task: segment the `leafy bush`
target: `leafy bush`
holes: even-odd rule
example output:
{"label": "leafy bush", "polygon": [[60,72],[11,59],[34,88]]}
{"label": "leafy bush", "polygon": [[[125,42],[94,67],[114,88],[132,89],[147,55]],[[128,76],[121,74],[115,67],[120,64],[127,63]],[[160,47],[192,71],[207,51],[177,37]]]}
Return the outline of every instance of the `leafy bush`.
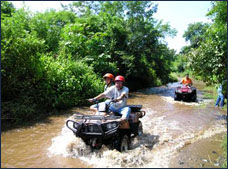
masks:
{"label": "leafy bush", "polygon": [[103,91],[103,84],[101,78],[105,73],[109,72],[115,75],[121,74],[126,77],[127,85],[131,90],[149,86],[167,83],[170,79],[171,68],[169,66],[174,59],[175,51],[169,50],[166,45],[161,43],[165,35],[174,35],[175,33],[167,24],[165,25],[153,19],[153,15],[157,9],[156,4],[151,8],[152,2],[117,2],[74,2],[68,7],[66,5],[62,11],[56,11],[52,10],[41,13],[33,13],[24,9],[16,10],[10,2],[1,2],[1,36],[1,40],[2,106],[2,116],[5,118],[13,118],[18,123],[38,118],[41,115],[45,115],[56,109],[62,109],[87,104],[87,99],[96,95]]}
{"label": "leafy bush", "polygon": [[56,109],[86,104],[86,99],[97,94],[102,91],[102,84],[101,79],[95,75],[92,68],[79,61],[74,61],[60,57],[57,60],[52,53],[43,54],[48,50],[44,39],[37,37],[37,33],[32,30],[30,13],[21,9],[13,13],[11,17],[5,16],[3,17],[1,25],[1,33],[2,37],[1,42],[1,64],[2,86],[2,118],[11,118],[15,120],[14,122],[18,123],[35,119],[39,116],[46,114]]}
{"label": "leafy bush", "polygon": [[103,86],[102,82],[94,73],[91,67],[88,67],[86,64],[79,61],[73,61],[69,59],[64,59],[60,58],[55,60],[52,56],[42,56],[40,60],[44,67],[46,71],[46,77],[44,87],[44,91],[46,91],[47,103],[46,101],[47,107],[50,106],[54,108],[68,108],[68,107],[81,105],[89,103],[85,100],[96,95],[103,91]]}

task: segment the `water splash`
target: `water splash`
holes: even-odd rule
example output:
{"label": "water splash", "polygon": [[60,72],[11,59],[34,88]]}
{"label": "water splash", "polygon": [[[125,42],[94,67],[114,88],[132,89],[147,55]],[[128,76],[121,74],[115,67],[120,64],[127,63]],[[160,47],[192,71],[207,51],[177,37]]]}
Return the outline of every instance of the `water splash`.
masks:
{"label": "water splash", "polygon": [[203,104],[207,104],[211,102],[213,100],[209,99],[203,99],[199,98],[198,97],[197,102],[189,102],[179,101],[175,101],[173,97],[169,96],[161,96],[161,98],[167,102],[174,104],[179,104],[191,106],[199,106]]}
{"label": "water splash", "polygon": [[[60,155],[79,159],[95,167],[113,167],[117,168],[126,167],[136,167],[140,168],[153,167],[165,168],[169,167],[170,161],[175,154],[183,148],[188,145],[201,139],[209,137],[219,133],[226,132],[226,128],[222,124],[217,122],[206,130],[196,131],[192,130],[190,126],[188,130],[182,128],[181,124],[177,121],[173,120],[168,122],[165,118],[165,115],[161,115],[160,113],[147,108],[145,117],[141,119],[143,125],[143,129],[144,133],[140,136],[136,137],[132,140],[131,148],[132,149],[122,153],[116,150],[111,150],[103,144],[102,148],[99,150],[91,151],[90,147],[85,144],[80,138],[75,137],[73,133],[64,125],[60,134],[60,135],[52,139],[52,144],[49,148],[48,156]],[[177,135],[173,135],[173,130],[177,131],[181,134]]]}

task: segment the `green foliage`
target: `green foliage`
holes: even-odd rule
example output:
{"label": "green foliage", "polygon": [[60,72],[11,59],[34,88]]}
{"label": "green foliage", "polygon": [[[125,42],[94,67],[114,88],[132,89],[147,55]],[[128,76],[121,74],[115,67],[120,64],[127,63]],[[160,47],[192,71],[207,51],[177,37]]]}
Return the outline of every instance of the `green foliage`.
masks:
{"label": "green foliage", "polygon": [[227,2],[225,1],[215,1],[217,2],[212,2],[212,6],[211,10],[207,13],[207,17],[208,16],[212,19],[214,23],[221,25],[227,24]]}
{"label": "green foliage", "polygon": [[101,77],[108,72],[112,73],[116,75],[120,74],[126,77],[127,85],[131,90],[154,85],[160,85],[168,82],[172,79],[170,75],[172,69],[170,66],[175,59],[175,51],[171,50],[163,43],[165,36],[174,36],[176,31],[170,28],[169,24],[164,24],[154,19],[153,15],[157,10],[157,6],[150,2],[139,2],[135,1],[131,2],[118,1],[112,2],[92,2],[86,1],[74,2],[68,6],[63,6],[63,11],[48,10],[43,13],[32,13],[23,9],[15,10],[11,3],[5,1],[1,3],[1,12],[4,13],[1,17],[1,59],[2,67],[1,71],[2,75],[2,117],[7,118],[13,118],[18,123],[35,119],[40,115],[45,115],[55,110],[88,104],[86,99],[93,97],[103,90],[103,85]]}
{"label": "green foliage", "polygon": [[52,53],[45,55],[46,49],[45,40],[41,38],[38,38],[36,33],[33,29],[30,14],[22,9],[13,13],[11,17],[4,18],[1,23],[1,33],[2,37],[1,42],[1,64],[2,86],[2,118],[11,118],[15,120],[14,122],[17,123],[34,119],[40,115],[38,114],[45,114],[56,109],[85,104],[87,99],[101,92],[103,87],[101,81],[94,73],[92,69],[82,62],[61,58],[55,59]]}
{"label": "green foliage", "polygon": [[[76,11],[72,8],[75,6],[80,10],[80,18],[76,19],[75,24],[68,24],[63,30],[61,35],[62,39],[61,44],[61,51],[62,55],[69,54],[75,59],[81,59],[88,64],[93,67],[95,72],[101,75],[107,72],[111,72],[115,74],[121,74],[125,76],[127,80],[127,85],[132,89],[142,88],[151,85],[157,85],[165,83],[169,80],[169,75],[171,71],[169,67],[170,64],[174,59],[175,52],[170,50],[164,45],[160,43],[158,39],[162,39],[167,35],[174,35],[175,31],[170,29],[169,25],[164,25],[160,22],[158,23],[152,18],[158,7],[150,2],[101,2],[95,6],[94,4],[87,2],[78,2],[70,6],[71,11]],[[143,81],[146,83],[141,83],[137,84],[137,83]],[[145,11],[146,7],[150,10]]]}
{"label": "green foliage", "polygon": [[21,92],[21,88],[27,87],[28,85],[33,84],[42,76],[42,70],[40,69],[40,65],[39,61],[40,53],[44,48],[44,42],[39,40],[31,34],[29,34],[29,25],[28,27],[29,18],[26,12],[21,9],[13,14],[13,16],[2,21],[1,26],[1,36],[2,34],[1,45],[2,48],[1,53],[1,59],[2,91],[2,95],[3,99],[9,100],[15,97],[19,93]]}
{"label": "green foliage", "polygon": [[59,109],[60,108],[66,108],[74,106],[82,105],[87,103],[86,99],[92,97],[97,94],[101,92],[103,88],[101,80],[94,74],[92,69],[85,64],[79,61],[73,61],[69,59],[65,59],[59,58],[55,60],[53,57],[47,56],[42,56],[40,59],[42,64],[43,64],[46,71],[46,75],[45,84],[44,88],[48,102],[45,103],[47,107],[51,106],[51,107]]}
{"label": "green foliage", "polygon": [[32,18],[29,24],[30,24],[31,30],[33,34],[37,34],[35,35],[40,39],[44,40],[45,42],[47,52],[55,52],[58,50],[59,46],[60,37],[61,31],[64,26],[69,23],[74,23],[75,16],[72,13],[65,11],[56,12],[53,10],[49,11],[47,11],[43,13],[36,13]]}
{"label": "green foliage", "polygon": [[39,108],[36,112],[38,105],[39,99],[36,94],[36,86],[38,82],[43,75],[44,71],[43,71],[39,62],[40,53],[44,48],[44,42],[37,39],[34,35],[29,33],[30,29],[28,24],[30,20],[28,13],[23,10],[18,10],[9,17],[2,20],[1,25],[1,33],[2,37],[1,42],[1,64],[2,86],[2,117],[7,118],[14,118],[16,121],[16,123],[24,120],[28,120],[35,116],[39,113]]}
{"label": "green foliage", "polygon": [[2,16],[6,17],[10,17],[13,15],[11,14],[15,12],[15,9],[12,3],[10,2],[5,1],[1,1],[1,18],[4,18]]}
{"label": "green foliage", "polygon": [[205,40],[205,37],[203,36],[207,29],[208,29],[209,25],[210,24],[199,22],[195,22],[197,23],[189,24],[188,27],[187,31],[184,32],[183,36],[183,38],[184,36],[186,41],[190,41],[191,46],[194,48],[198,47],[200,42]]}
{"label": "green foliage", "polygon": [[208,25],[200,23],[191,24],[188,28],[184,35],[186,39],[190,41],[190,46],[186,47],[182,52],[182,55],[187,58],[188,63],[190,63],[189,69],[193,70],[194,74],[200,76],[202,80],[209,84],[222,84],[225,96],[227,95],[227,2],[221,1],[217,1],[212,3],[212,8],[207,15],[210,16],[213,22],[212,24]]}

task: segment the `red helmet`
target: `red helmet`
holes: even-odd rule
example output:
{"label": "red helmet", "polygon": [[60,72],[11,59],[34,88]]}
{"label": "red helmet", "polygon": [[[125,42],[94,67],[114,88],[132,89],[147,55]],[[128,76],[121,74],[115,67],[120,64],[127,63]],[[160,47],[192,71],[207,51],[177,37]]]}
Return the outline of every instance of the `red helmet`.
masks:
{"label": "red helmet", "polygon": [[110,73],[106,73],[103,77],[104,78],[109,78],[113,81],[114,80],[114,76]]}
{"label": "red helmet", "polygon": [[117,77],[116,75],[115,81],[120,81],[125,82],[125,78],[123,76],[119,75]]}

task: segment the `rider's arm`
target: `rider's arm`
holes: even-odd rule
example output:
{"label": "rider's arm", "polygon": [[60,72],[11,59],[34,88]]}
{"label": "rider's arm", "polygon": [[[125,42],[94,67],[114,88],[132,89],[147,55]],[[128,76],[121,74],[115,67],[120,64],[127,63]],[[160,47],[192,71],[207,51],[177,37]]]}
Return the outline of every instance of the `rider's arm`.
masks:
{"label": "rider's arm", "polygon": [[101,93],[101,94],[95,97],[94,98],[94,99],[99,100],[106,97],[107,96],[103,93]]}
{"label": "rider's arm", "polygon": [[193,85],[192,79],[191,81],[191,85]]}
{"label": "rider's arm", "polygon": [[124,90],[120,96],[115,99],[117,101],[119,101],[125,98],[127,99],[128,97],[129,89],[128,88],[124,88]]}
{"label": "rider's arm", "polygon": [[99,100],[106,97],[107,96],[103,93],[102,93],[97,96],[88,100],[91,102],[93,102],[95,100]]}
{"label": "rider's arm", "polygon": [[121,100],[125,97],[127,98],[127,97],[126,93],[122,93],[119,97],[115,99],[117,102]]}
{"label": "rider's arm", "polygon": [[88,100],[91,102],[93,102],[95,100],[99,100],[103,98],[110,97],[108,96],[112,95],[112,93],[113,87],[108,88],[106,91],[105,91],[97,96],[91,99]]}

